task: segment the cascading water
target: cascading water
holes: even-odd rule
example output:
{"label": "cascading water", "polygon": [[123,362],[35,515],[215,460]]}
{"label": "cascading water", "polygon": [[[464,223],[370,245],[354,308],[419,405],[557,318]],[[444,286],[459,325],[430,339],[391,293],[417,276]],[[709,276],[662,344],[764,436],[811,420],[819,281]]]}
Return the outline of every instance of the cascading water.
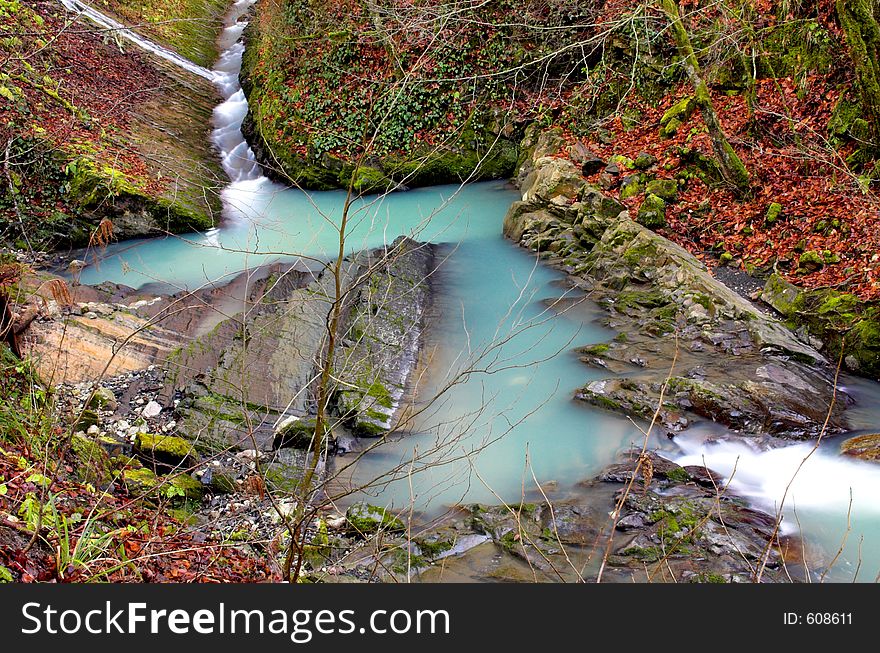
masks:
{"label": "cascading water", "polygon": [[212,141],[221,153],[221,164],[234,185],[244,182],[262,182],[266,180],[256,160],[241,131],[242,123],[248,112],[248,103],[239,82],[243,54],[245,46],[241,38],[247,22],[242,19],[256,0],[237,0],[227,18],[226,26],[220,36],[219,45],[222,53],[214,69],[214,80],[224,100],[214,111],[214,122],[215,128],[212,134]]}
{"label": "cascading water", "polygon": [[119,36],[135,44],[139,47],[189,72],[209,80],[214,81],[215,76],[214,72],[198,65],[173,51],[163,47],[141,36],[133,30],[106,16],[80,0],[60,0],[62,5],[70,11],[84,16],[94,23]]}
{"label": "cascading water", "polygon": [[[561,491],[577,492],[576,484],[612,460],[621,447],[641,438],[628,421],[609,413],[586,408],[570,400],[571,391],[589,380],[591,373],[567,349],[607,338],[610,334],[590,323],[597,316],[585,307],[548,321],[545,300],[560,295],[555,283],[562,275],[536,265],[534,257],[504,240],[500,235],[502,215],[518,195],[497,182],[463,188],[438,187],[355,202],[348,240],[350,250],[379,246],[403,234],[431,241],[459,244],[444,273],[439,332],[444,349],[435,355],[440,366],[453,364],[460,352],[520,330],[496,355],[512,365],[499,374],[476,375],[459,385],[433,416],[437,423],[452,423],[478,408],[479,403],[493,396],[498,405],[470,423],[478,437],[459,442],[462,453],[496,435],[506,435],[474,460],[427,469],[414,486],[406,479],[381,488],[380,503],[407,505],[415,492],[422,505],[468,500],[517,500],[530,473],[525,470],[526,451],[538,481],[556,481]],[[215,109],[213,138],[232,183],[223,191],[226,222],[216,233],[151,240],[109,248],[100,266],[83,269],[81,283],[112,281],[138,287],[159,278],[179,288],[216,282],[246,268],[286,256],[250,253],[258,242],[262,252],[296,252],[322,258],[338,246],[337,220],[345,195],[341,191],[308,194],[273,183],[264,177],[240,130],[248,108],[238,80],[244,46],[240,39],[246,24],[241,19],[255,0],[238,0],[231,10],[221,38],[222,54],[214,72],[201,68],[139,36],[77,0],[62,0],[64,5],[180,67],[216,83],[225,101]],[[672,441],[650,443],[681,464],[705,464],[731,479],[731,489],[774,513],[788,486],[784,526],[791,531],[796,522],[809,541],[820,544],[830,560],[845,538],[847,542],[833,573],[839,580],[850,580],[861,563],[860,580],[872,580],[880,568],[880,511],[874,498],[880,493],[880,466],[839,458],[831,442],[806,458],[813,446],[801,443],[760,451],[738,441],[709,442],[724,429],[705,422]],[[358,464],[368,478],[434,445],[444,434],[425,425],[424,430],[384,444]],[[880,424],[880,384],[849,379],[859,404],[850,411],[856,429],[877,431]],[[470,475],[471,462],[492,491]],[[847,510],[851,511],[851,532],[847,538]]]}

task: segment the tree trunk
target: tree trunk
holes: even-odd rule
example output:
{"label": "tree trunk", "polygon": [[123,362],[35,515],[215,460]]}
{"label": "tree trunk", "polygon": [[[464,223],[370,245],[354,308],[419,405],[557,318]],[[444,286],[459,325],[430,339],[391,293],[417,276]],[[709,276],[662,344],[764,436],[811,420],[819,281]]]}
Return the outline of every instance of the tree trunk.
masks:
{"label": "tree trunk", "polygon": [[11,308],[6,292],[0,289],[0,342],[5,342],[16,357],[21,358],[21,353],[15,329],[13,314]]}
{"label": "tree trunk", "polygon": [[750,189],[749,173],[730,144],[720,124],[709,94],[708,88],[702,77],[701,71],[688,34],[684,26],[675,0],[659,0],[660,6],[669,19],[674,39],[687,75],[694,88],[696,101],[709,132],[715,154],[717,158],[722,176],[741,195],[748,194]]}
{"label": "tree trunk", "polygon": [[836,7],[839,20],[845,34],[850,56],[856,72],[863,110],[871,125],[871,134],[874,138],[876,146],[880,136],[880,25],[877,20],[880,12],[874,0],[837,0]]}

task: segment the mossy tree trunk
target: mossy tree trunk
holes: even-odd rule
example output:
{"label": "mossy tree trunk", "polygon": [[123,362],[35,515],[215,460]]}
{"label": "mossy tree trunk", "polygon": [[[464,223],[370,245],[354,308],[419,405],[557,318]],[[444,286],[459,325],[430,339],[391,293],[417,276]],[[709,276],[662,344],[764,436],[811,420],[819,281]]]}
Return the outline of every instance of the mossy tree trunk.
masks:
{"label": "mossy tree trunk", "polygon": [[713,104],[687,31],[684,26],[676,0],[659,0],[659,5],[669,20],[674,40],[682,60],[686,73],[694,88],[696,101],[708,130],[723,178],[742,195],[748,194],[750,189],[750,179],[748,171],[730,144],[722,128]]}
{"label": "mossy tree trunk", "polygon": [[877,146],[880,135],[880,25],[878,21],[880,9],[876,0],[837,0],[836,7],[839,20],[845,34],[850,56],[857,75],[863,111],[871,124],[871,133]]}

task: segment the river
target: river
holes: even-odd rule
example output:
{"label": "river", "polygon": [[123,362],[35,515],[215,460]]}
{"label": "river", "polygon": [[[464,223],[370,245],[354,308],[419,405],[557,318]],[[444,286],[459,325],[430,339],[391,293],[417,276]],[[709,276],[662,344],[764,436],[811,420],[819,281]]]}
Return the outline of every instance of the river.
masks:
{"label": "river", "polygon": [[[532,254],[506,241],[501,234],[502,217],[518,193],[502,181],[464,186],[442,186],[357,200],[346,242],[348,252],[392,242],[399,234],[450,245],[451,252],[440,274],[435,308],[438,318],[430,330],[431,361],[415,402],[421,407],[448,378],[476,363],[483,371],[470,374],[422,414],[411,432],[394,438],[366,455],[356,466],[355,479],[370,479],[415,458],[412,478],[405,476],[370,490],[371,501],[399,508],[411,505],[431,513],[456,502],[518,501],[523,495],[534,498],[537,481],[552,499],[578,492],[577,483],[595,474],[623,449],[644,439],[634,423],[612,413],[590,408],[572,400],[574,390],[599,375],[580,362],[571,349],[616,336],[596,323],[602,310],[562,286],[562,274],[543,265]],[[263,176],[239,130],[248,106],[238,83],[245,16],[254,0],[241,0],[234,5],[221,39],[223,53],[214,71],[191,71],[214,80],[224,100],[216,110],[213,138],[232,183],[223,191],[224,223],[209,233],[119,243],[107,248],[99,265],[90,265],[81,272],[81,283],[118,282],[129,286],[173,290],[224,284],[239,272],[274,260],[327,259],[336,249],[344,192],[307,193],[278,185]],[[707,436],[723,434],[724,428],[704,421],[671,441],[652,436],[649,445],[683,464],[705,464],[730,477],[735,491],[773,513],[777,508],[797,467],[807,457],[785,501],[786,529],[798,528],[829,562],[845,539],[845,546],[829,578],[874,580],[880,569],[880,466],[840,458],[831,440],[811,454],[812,445],[802,443],[762,452],[741,443],[707,444]],[[862,380],[845,379],[858,403],[850,412],[854,428],[864,432],[880,430],[880,385]],[[173,62],[166,51],[137,36],[136,43]],[[80,4],[74,0],[64,0],[69,8]],[[103,17],[103,26],[118,25]]]}

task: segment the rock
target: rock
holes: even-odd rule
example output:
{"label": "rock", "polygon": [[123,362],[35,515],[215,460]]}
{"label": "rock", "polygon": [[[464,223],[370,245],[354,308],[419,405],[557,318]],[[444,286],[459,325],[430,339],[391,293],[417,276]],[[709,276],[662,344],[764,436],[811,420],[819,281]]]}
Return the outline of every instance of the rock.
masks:
{"label": "rock", "polygon": [[278,449],[284,447],[292,447],[305,449],[309,449],[312,445],[316,428],[316,419],[313,417],[305,417],[289,416],[281,422],[275,430],[273,442],[273,448]]}
{"label": "rock", "polygon": [[100,410],[115,411],[118,407],[118,403],[115,394],[108,388],[102,386],[95,389],[90,401],[88,402],[87,407],[93,409]]}
{"label": "rock", "polygon": [[351,308],[347,317],[349,336],[337,351],[336,369],[344,370],[345,380],[333,393],[336,412],[353,434],[359,437],[376,437],[386,434],[394,425],[394,419],[411,373],[415,368],[429,300],[429,280],[436,269],[433,247],[405,238],[399,238],[389,247],[395,254],[390,260],[382,258],[384,251],[371,252],[355,258],[357,276],[371,272],[370,283],[359,285],[351,295]]}
{"label": "rock", "polygon": [[676,134],[678,130],[685,121],[688,120],[696,108],[696,101],[694,97],[687,97],[672,105],[661,117],[659,134],[661,138],[668,138]]}
{"label": "rock", "polygon": [[798,262],[799,265],[798,272],[804,272],[808,273],[817,271],[824,267],[825,263],[824,259],[821,253],[816,251],[807,251],[800,255]]}
{"label": "rock", "polygon": [[406,531],[404,523],[394,514],[384,508],[361,502],[349,507],[346,513],[349,529],[352,533],[364,536],[373,534],[381,530],[393,532]]}
{"label": "rock", "polygon": [[597,539],[600,533],[597,527],[605,518],[604,512],[594,507],[583,505],[561,504],[554,506],[553,510],[541,510],[542,537],[546,540],[567,545],[588,546],[593,544]]}
{"label": "rock", "polygon": [[768,207],[765,214],[765,226],[771,226],[775,224],[782,214],[783,207],[780,203],[773,202]]}
{"label": "rock", "polygon": [[165,476],[158,476],[149,469],[143,467],[135,469],[126,469],[121,473],[121,478],[130,495],[156,499],[167,499],[173,502],[179,502],[186,499],[200,501],[204,496],[205,488],[202,483],[187,474],[180,474]]}
{"label": "rock", "polygon": [[579,171],[570,160],[553,157],[545,157],[535,161],[535,169],[524,182],[523,187],[527,189],[523,194],[522,200],[526,202],[538,200],[548,201],[560,195],[573,199],[577,198],[580,190],[584,186],[585,182]]}
{"label": "rock", "polygon": [[678,184],[676,180],[664,179],[654,179],[647,184],[646,193],[655,195],[668,203],[672,203],[676,201],[678,192]]}
{"label": "rock", "polygon": [[159,416],[162,410],[162,406],[158,402],[151,400],[146,404],[141,412],[141,416],[147,419],[150,419]]}
{"label": "rock", "polygon": [[261,459],[263,456],[262,452],[254,449],[249,449],[238,452],[235,456],[235,458],[248,464],[253,464],[257,460]]}
{"label": "rock", "polygon": [[779,275],[774,273],[768,278],[760,299],[783,315],[788,315],[792,309],[795,302],[800,292],[797,287],[785,280]]}
{"label": "rock", "polygon": [[201,478],[201,482],[209,487],[211,491],[217,494],[228,494],[235,493],[239,488],[236,482],[237,474],[234,470],[224,467],[215,468],[208,467],[205,471]]}
{"label": "rock", "polygon": [[135,437],[135,451],[146,460],[170,467],[185,466],[191,464],[197,456],[194,446],[188,441],[177,436],[140,433]]}
{"label": "rock", "polygon": [[637,169],[642,170],[646,170],[657,164],[657,158],[648,153],[642,152],[637,155],[633,162],[633,166]]}
{"label": "rock", "polygon": [[633,197],[641,193],[645,189],[641,181],[640,175],[628,175],[622,179],[620,186],[620,199],[623,200]]}
{"label": "rock", "polygon": [[573,162],[581,167],[581,171],[584,176],[589,176],[594,174],[606,166],[606,162],[599,157],[582,143],[579,141],[569,148],[569,155]]}
{"label": "rock", "polygon": [[853,457],[872,462],[880,462],[880,434],[869,434],[854,437],[846,440],[841,444],[840,449],[842,454]]}
{"label": "rock", "polygon": [[606,190],[610,190],[617,187],[620,182],[620,167],[616,164],[613,163],[606,166],[602,173],[598,176],[598,183],[600,187]]}
{"label": "rock", "polygon": [[609,159],[610,164],[617,166],[621,168],[630,169],[634,169],[634,164],[633,160],[626,156],[619,154],[614,154]]}
{"label": "rock", "polygon": [[636,218],[636,222],[650,229],[663,228],[666,224],[665,211],[666,205],[663,199],[656,195],[647,193],[639,209]]}
{"label": "rock", "polygon": [[93,409],[89,409],[87,408],[82,411],[74,428],[77,430],[87,431],[91,427],[97,425],[100,419],[98,413]]}

